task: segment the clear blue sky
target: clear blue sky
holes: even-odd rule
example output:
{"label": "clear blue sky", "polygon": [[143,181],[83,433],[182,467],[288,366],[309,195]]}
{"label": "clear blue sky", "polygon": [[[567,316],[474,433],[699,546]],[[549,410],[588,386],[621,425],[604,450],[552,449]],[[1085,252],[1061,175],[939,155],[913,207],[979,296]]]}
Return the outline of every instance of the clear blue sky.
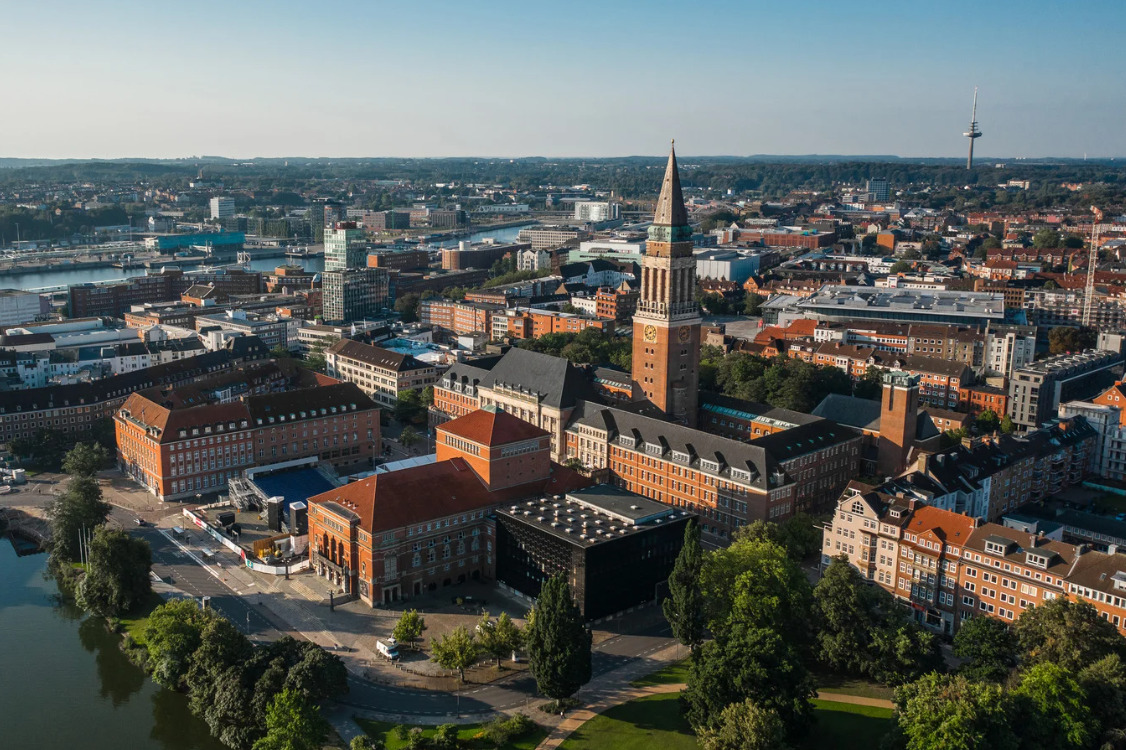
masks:
{"label": "clear blue sky", "polygon": [[987,156],[1126,156],[1126,57],[1122,52],[1126,0],[853,1],[603,2],[497,2],[229,0],[135,1],[3,0],[0,15],[5,34],[0,49],[0,156],[48,157],[305,156],[600,156],[663,153],[671,136],[684,154],[897,154],[905,156],[961,156],[974,86],[980,86],[978,153]]}

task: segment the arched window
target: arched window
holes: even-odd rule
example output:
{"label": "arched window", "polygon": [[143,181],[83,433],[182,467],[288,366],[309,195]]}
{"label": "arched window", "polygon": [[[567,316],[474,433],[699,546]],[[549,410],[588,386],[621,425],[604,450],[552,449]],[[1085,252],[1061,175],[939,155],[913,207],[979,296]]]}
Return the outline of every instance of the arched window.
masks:
{"label": "arched window", "polygon": [[420,553],[416,552],[413,556],[412,561],[412,567],[416,568],[421,566],[421,557]]}

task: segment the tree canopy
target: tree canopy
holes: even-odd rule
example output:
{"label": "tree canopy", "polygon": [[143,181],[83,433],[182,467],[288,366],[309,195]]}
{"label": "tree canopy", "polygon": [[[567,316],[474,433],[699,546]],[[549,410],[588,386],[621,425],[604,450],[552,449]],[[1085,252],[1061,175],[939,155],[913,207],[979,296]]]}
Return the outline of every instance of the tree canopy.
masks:
{"label": "tree canopy", "polygon": [[116,617],[127,613],[146,599],[151,591],[150,571],[151,567],[151,550],[147,541],[135,538],[125,532],[100,526],[95,531],[89,544],[86,571],[78,587],[77,596],[79,605],[102,617]]}
{"label": "tree canopy", "polygon": [[525,631],[525,642],[531,671],[536,680],[539,691],[548,697],[557,700],[570,697],[591,678],[591,656],[592,634],[585,624],[579,609],[573,601],[569,584],[561,575],[555,575],[544,582]]}

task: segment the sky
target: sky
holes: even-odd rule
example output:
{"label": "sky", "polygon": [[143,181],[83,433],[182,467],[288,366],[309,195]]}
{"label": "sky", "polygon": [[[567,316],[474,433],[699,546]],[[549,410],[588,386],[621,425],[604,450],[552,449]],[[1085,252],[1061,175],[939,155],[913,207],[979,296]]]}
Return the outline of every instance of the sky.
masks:
{"label": "sky", "polygon": [[1126,156],[1126,56],[1121,53],[1126,4],[1123,0],[868,1],[758,0],[507,2],[404,0],[248,0],[136,1],[0,0],[0,156],[45,158],[347,156],[589,157],[662,154],[673,137],[683,155],[836,154],[954,157],[964,155],[974,86],[980,86],[976,154],[986,157]]}

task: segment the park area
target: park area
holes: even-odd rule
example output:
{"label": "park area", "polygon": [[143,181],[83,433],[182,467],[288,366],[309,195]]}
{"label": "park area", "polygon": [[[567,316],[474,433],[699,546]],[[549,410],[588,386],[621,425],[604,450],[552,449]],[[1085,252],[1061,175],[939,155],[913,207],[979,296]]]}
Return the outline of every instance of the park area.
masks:
{"label": "park area", "polygon": [[[688,723],[680,713],[678,693],[662,693],[636,699],[612,708],[582,725],[561,745],[561,750],[596,750],[600,748],[613,748],[617,750],[689,750],[697,747],[696,739]],[[811,750],[818,748],[834,748],[838,750],[871,750],[891,727],[891,709],[887,708],[817,699],[813,701],[815,722],[802,747]]]}

